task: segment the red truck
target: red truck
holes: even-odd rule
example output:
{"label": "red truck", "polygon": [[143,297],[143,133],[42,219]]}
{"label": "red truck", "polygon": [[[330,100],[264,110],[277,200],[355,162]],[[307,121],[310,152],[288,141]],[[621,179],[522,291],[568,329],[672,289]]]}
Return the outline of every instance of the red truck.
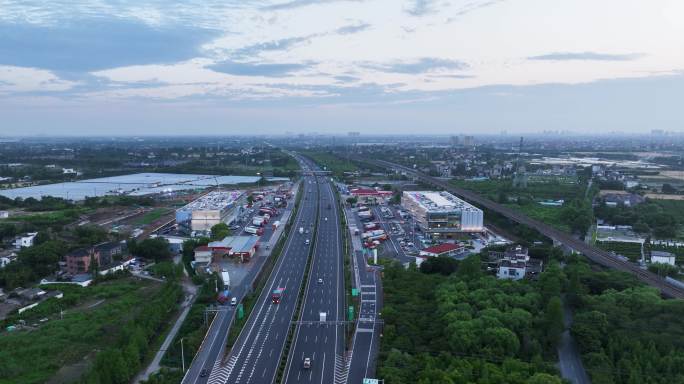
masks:
{"label": "red truck", "polygon": [[217,298],[217,301],[221,304],[226,304],[231,298],[231,294],[229,290],[224,290],[220,292]]}
{"label": "red truck", "polygon": [[281,287],[274,289],[272,292],[272,300],[273,304],[278,304],[281,300],[282,297],[284,293],[285,288],[279,288]]}

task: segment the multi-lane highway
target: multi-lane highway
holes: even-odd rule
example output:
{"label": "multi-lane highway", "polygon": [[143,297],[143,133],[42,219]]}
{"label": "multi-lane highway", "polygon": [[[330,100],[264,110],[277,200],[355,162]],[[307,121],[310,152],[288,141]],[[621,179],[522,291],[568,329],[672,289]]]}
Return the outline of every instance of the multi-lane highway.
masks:
{"label": "multi-lane highway", "polygon": [[659,289],[663,295],[674,298],[684,298],[684,289],[669,283],[657,275],[641,268],[635,264],[620,259],[610,253],[588,244],[572,236],[505,206],[494,202],[471,191],[456,187],[442,180],[429,176],[410,168],[378,159],[374,164],[390,169],[408,174],[426,183],[437,186],[462,197],[472,203],[500,214],[516,222],[533,228],[542,234],[568,247],[573,250],[581,253],[591,260],[604,266],[633,274],[643,282]]}
{"label": "multi-lane highway", "polygon": [[[309,254],[312,244],[310,240],[315,225],[319,195],[316,177],[305,177],[303,187],[303,196],[300,207],[282,254],[269,278],[236,342],[225,360],[216,360],[209,376],[208,382],[213,384],[236,383],[270,383],[274,381],[290,324],[293,317]],[[278,304],[272,303],[271,294],[275,288],[284,288],[284,294]],[[304,228],[308,233],[299,234],[299,228]]]}
{"label": "multi-lane highway", "polygon": [[[203,384],[207,382],[209,378],[209,374],[215,366],[217,361],[221,361],[224,352],[228,334],[234,320],[235,312],[235,307],[229,306],[221,306],[220,311],[216,315],[198,352],[188,370],[182,382],[186,384],[192,383]],[[262,255],[260,250],[257,257],[253,259],[254,264],[241,284],[235,285],[231,288],[232,294],[240,300],[242,299],[251,287],[251,283],[262,267],[268,256]],[[282,228],[275,231],[271,226],[266,226],[263,236],[260,239],[261,244],[268,243],[272,245],[277,241],[279,232],[282,232]],[[280,219],[284,224],[291,213],[292,208],[288,207],[283,213]]]}
{"label": "multi-lane highway", "polygon": [[[362,300],[360,318],[353,342],[354,350],[358,351],[356,359],[349,359],[353,352],[347,353],[345,331],[351,324],[346,321],[342,240],[339,207],[333,185],[327,178],[313,175],[317,168],[310,160],[298,157],[305,175],[301,188],[303,197],[281,255],[234,345],[224,358],[225,335],[233,320],[232,309],[226,308],[228,312],[216,318],[215,335],[208,335],[184,383],[273,383],[278,379],[285,383],[336,383],[359,382],[374,370],[374,357],[377,353],[379,328],[375,320],[376,298],[380,293],[375,272],[364,270],[356,277]],[[284,288],[285,292],[279,304],[272,303],[271,293],[275,288]],[[285,347],[293,322],[295,327],[287,354]],[[295,319],[298,297],[303,288],[299,316]],[[355,265],[365,265],[362,255],[356,254]],[[279,365],[283,359],[286,363],[279,377]],[[304,359],[308,359],[312,365],[304,367]],[[325,321],[321,322],[321,313],[325,313]],[[307,266],[309,273],[305,280]]]}
{"label": "multi-lane highway", "polygon": [[[344,279],[341,243],[341,229],[337,204],[332,184],[326,178],[321,178],[319,220],[315,242],[315,248],[302,306],[302,310],[296,326],[293,344],[288,357],[283,383],[346,383],[346,367],[344,355],[345,326],[344,319]],[[311,360],[311,367],[304,368],[303,361],[307,358]],[[321,313],[325,313],[325,323],[320,322]]]}

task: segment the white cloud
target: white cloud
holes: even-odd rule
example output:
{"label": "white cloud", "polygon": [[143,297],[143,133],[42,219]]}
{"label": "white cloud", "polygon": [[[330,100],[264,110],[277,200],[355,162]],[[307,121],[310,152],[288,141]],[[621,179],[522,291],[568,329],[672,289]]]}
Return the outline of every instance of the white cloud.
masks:
{"label": "white cloud", "polygon": [[[524,0],[458,0],[448,1],[346,0],[317,2],[307,0],[153,1],[35,1],[21,2],[0,0],[0,22],[50,24],[96,16],[132,19],[154,26],[180,25],[220,30],[219,36],[206,44],[195,59],[163,65],[133,65],[93,73],[114,83],[103,82],[100,89],[82,91],[88,95],[168,99],[199,96],[240,98],[301,96],[328,97],[335,93],[317,89],[371,84],[388,88],[389,92],[442,91],[503,84],[518,85],[553,83],[573,84],[613,78],[624,78],[684,68],[684,51],[677,49],[684,41],[676,15],[684,10],[679,0],[603,0],[548,1]],[[7,92],[71,90],[76,83],[60,79],[51,72],[29,69],[0,73],[0,91]],[[209,67],[220,62],[254,65],[308,64],[300,70],[267,76],[245,73],[240,76],[214,71]],[[431,63],[441,76],[419,69],[430,67]],[[579,58],[583,55],[595,60],[559,60],[563,58]],[[556,60],[527,60],[530,56]],[[353,76],[355,81],[339,81],[345,77]],[[620,9],[621,18],[614,17],[616,9]],[[447,63],[467,63],[467,67],[455,65]],[[628,55],[638,51],[639,57]]]}
{"label": "white cloud", "polygon": [[14,93],[37,92],[56,92],[70,90],[79,83],[61,79],[51,72],[46,70],[30,68],[10,66],[0,66],[0,93]]}

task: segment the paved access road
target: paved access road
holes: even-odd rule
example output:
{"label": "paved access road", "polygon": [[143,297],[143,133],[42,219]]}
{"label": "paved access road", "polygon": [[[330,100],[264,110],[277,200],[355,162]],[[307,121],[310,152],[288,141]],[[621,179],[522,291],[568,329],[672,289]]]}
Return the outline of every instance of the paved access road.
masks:
{"label": "paved access road", "polygon": [[[338,206],[331,182],[324,178],[320,178],[320,200],[319,221],[316,234],[315,248],[299,321],[296,327],[293,343],[287,362],[284,383],[346,383],[346,367],[344,355],[345,329],[348,324],[344,323],[344,280],[341,229]],[[305,358],[311,359],[311,367],[306,369],[302,366]],[[325,323],[320,322],[320,312],[326,313]]]}
{"label": "paved access road", "polygon": [[[302,282],[308,256],[312,244],[306,244],[305,240],[310,238],[311,234],[299,234],[298,228],[303,227],[312,230],[316,216],[319,195],[316,177],[304,177],[302,202],[282,254],[268,280],[234,346],[224,361],[217,360],[209,376],[208,383],[272,383],[275,377],[281,354],[295,309],[297,298]],[[272,304],[271,292],[278,287],[286,289],[280,304]]]}
{"label": "paved access road", "polygon": [[361,384],[364,378],[373,378],[375,374],[376,359],[378,353],[379,339],[382,329],[379,321],[379,311],[382,306],[382,287],[378,269],[368,266],[361,250],[360,242],[353,240],[354,248],[354,264],[356,286],[359,290],[361,301],[357,325],[353,339],[351,351],[351,359],[349,367],[347,384]]}

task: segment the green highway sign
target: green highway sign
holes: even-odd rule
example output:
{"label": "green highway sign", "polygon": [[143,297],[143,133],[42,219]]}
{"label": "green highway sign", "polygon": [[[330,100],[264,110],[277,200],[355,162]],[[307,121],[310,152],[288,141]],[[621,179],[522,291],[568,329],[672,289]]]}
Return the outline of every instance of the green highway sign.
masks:
{"label": "green highway sign", "polygon": [[380,381],[378,379],[364,378],[362,383],[365,384],[379,384]]}
{"label": "green highway sign", "polygon": [[356,288],[352,288],[351,293],[352,297],[354,297],[358,296],[359,292],[360,291]]}

